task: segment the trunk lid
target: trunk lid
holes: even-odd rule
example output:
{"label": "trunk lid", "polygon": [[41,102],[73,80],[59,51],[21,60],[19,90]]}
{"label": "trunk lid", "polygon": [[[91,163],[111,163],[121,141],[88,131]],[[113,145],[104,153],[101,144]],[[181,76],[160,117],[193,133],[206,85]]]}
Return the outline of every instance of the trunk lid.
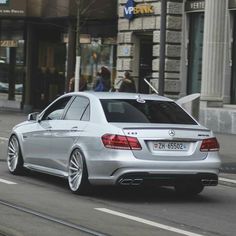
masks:
{"label": "trunk lid", "polygon": [[203,138],[208,138],[212,136],[211,131],[199,125],[183,125],[161,124],[159,125],[155,124],[147,125],[147,124],[136,126],[138,125],[132,124],[116,123],[115,125],[122,129],[126,136],[136,137],[139,141],[142,147],[142,150],[132,150],[134,156],[138,159],[147,160],[170,161],[193,161],[205,159],[207,156],[207,152],[201,152],[200,149]]}

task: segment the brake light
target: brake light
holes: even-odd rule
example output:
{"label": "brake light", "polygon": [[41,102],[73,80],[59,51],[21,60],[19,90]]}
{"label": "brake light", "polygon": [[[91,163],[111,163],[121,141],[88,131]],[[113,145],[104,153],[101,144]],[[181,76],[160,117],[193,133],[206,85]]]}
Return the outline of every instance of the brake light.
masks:
{"label": "brake light", "polygon": [[216,138],[207,138],[209,139],[204,139],[202,142],[200,149],[200,151],[204,152],[213,151],[219,151],[219,144]]}
{"label": "brake light", "polygon": [[121,135],[110,134],[106,134],[102,136],[102,141],[105,147],[108,148],[115,149],[132,150],[140,150],[142,149],[140,144],[137,138],[133,137],[129,137]]}

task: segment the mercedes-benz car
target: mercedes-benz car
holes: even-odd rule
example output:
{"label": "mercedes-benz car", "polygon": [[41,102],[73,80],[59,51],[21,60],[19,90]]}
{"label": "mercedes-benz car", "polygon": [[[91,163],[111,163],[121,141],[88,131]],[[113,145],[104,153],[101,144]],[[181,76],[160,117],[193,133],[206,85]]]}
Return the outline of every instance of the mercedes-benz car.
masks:
{"label": "mercedes-benz car", "polygon": [[13,174],[19,174],[28,169],[61,177],[68,179],[69,186],[72,192],[84,194],[94,185],[120,185],[131,186],[146,185],[151,187],[156,186],[174,186],[178,193],[197,194],[201,192],[205,186],[215,186],[218,182],[218,176],[221,163],[219,155],[219,144],[212,131],[201,125],[179,105],[171,99],[153,94],[114,93],[108,92],[73,92],[61,96],[40,113],[33,113],[28,115],[28,120],[15,126],[9,138],[7,162],[9,171]]}

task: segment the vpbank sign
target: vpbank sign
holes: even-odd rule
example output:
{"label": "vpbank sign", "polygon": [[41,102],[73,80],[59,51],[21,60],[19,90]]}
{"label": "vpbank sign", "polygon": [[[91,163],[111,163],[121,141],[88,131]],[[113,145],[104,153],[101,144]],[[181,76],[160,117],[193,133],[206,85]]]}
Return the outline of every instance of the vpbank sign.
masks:
{"label": "vpbank sign", "polygon": [[148,4],[138,4],[133,1],[135,0],[128,0],[124,7],[124,17],[129,20],[131,20],[135,17],[138,16],[154,14],[154,7],[152,5]]}
{"label": "vpbank sign", "polygon": [[9,2],[9,0],[0,0],[0,5],[4,6],[8,6]]}

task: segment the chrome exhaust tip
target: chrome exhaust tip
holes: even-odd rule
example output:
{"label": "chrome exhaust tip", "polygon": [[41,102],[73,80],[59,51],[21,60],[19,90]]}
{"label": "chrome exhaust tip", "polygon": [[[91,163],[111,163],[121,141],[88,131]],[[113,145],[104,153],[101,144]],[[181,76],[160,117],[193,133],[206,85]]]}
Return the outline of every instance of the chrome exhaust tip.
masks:
{"label": "chrome exhaust tip", "polygon": [[218,184],[218,180],[214,179],[202,179],[201,182],[203,185],[204,186],[216,186]]}
{"label": "chrome exhaust tip", "polygon": [[125,186],[129,185],[132,185],[137,186],[142,184],[143,183],[143,179],[139,179],[141,178],[137,179],[123,179],[119,180],[119,184],[122,185],[127,185]]}

